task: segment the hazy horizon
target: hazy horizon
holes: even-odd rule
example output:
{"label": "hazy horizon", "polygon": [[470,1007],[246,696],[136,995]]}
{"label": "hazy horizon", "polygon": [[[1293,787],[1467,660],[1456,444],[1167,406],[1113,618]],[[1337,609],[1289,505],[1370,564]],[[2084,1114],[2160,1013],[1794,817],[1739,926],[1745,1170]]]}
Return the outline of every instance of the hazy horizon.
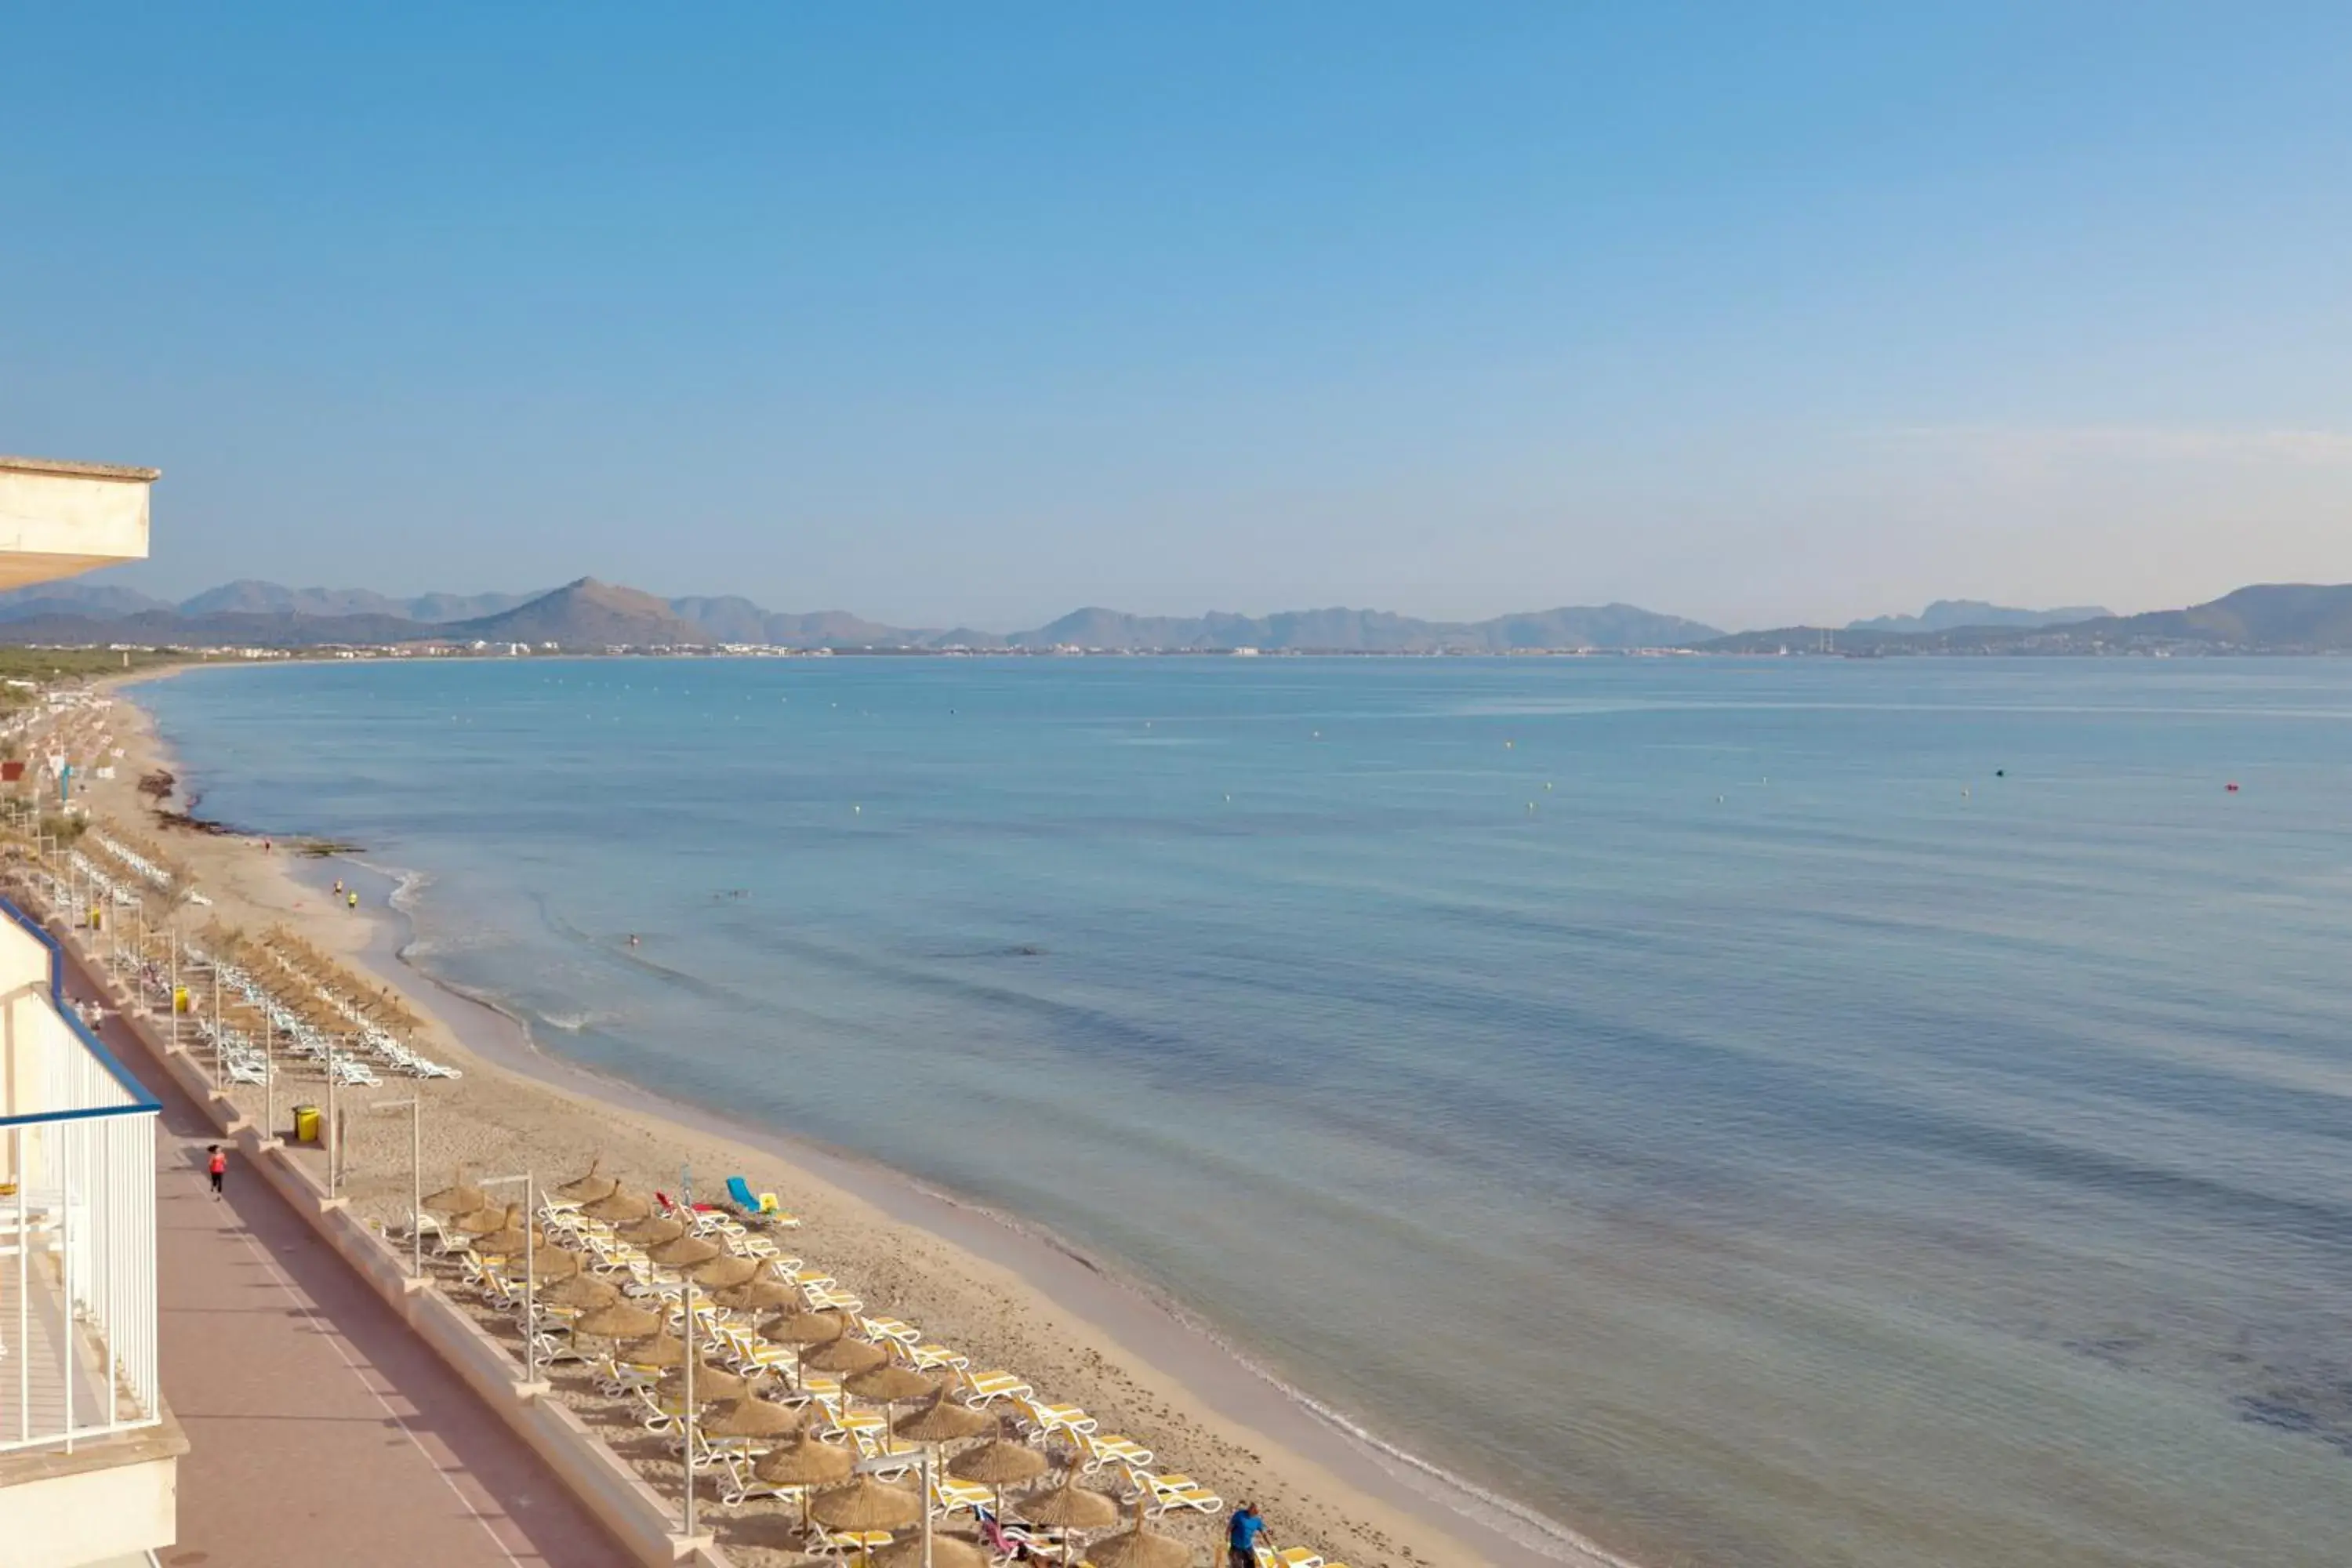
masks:
{"label": "hazy horizon", "polygon": [[153,561],[107,577],[174,599],[238,576],[418,593],[578,577],[919,626],[1032,626],[1084,604],[1157,616],[1352,605],[1450,621],[1613,600],[1734,628],[1914,613],[1931,599],[2169,608],[2263,581],[2352,581],[2352,331],[2336,264],[2352,235],[2352,116],[2338,79],[2352,17],[2323,6],[2225,15],[1985,7],[1784,16],[1497,6],[1469,17],[1402,9],[801,13],[719,7],[692,26],[627,9],[403,16],[249,6],[232,28],[207,14],[89,6],[20,16],[19,52],[44,62],[0,107],[11,175],[0,449],[160,465]]}

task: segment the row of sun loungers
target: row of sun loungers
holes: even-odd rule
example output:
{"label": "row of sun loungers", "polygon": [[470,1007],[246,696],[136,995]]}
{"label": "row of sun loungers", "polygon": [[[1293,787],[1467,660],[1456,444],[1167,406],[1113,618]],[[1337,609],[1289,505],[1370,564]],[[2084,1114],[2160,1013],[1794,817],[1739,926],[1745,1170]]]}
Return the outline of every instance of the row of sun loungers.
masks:
{"label": "row of sun loungers", "polygon": [[[1010,1426],[1043,1446],[1057,1440],[1069,1446],[1071,1464],[1086,1474],[1108,1474],[1155,1513],[1181,1510],[1214,1514],[1223,1500],[1188,1476],[1153,1473],[1151,1451],[1124,1436],[1101,1434],[1097,1421],[1081,1408],[1039,1399],[1029,1384],[1006,1371],[972,1371],[968,1359],[899,1320],[869,1316],[835,1280],[721,1217],[705,1229],[722,1237],[739,1256],[762,1258],[779,1278],[796,1284],[811,1310],[839,1309],[854,1316],[862,1336],[918,1370],[945,1371],[952,1394],[969,1406],[996,1409]],[[696,1336],[708,1358],[747,1377],[767,1376],[783,1402],[811,1404],[820,1412],[818,1432],[857,1447],[864,1468],[887,1475],[914,1468],[921,1447],[888,1436],[881,1413],[847,1408],[836,1380],[814,1372],[794,1378],[795,1352],[761,1338],[749,1322],[700,1298],[696,1302]],[[541,1220],[641,1300],[664,1302],[664,1318],[673,1332],[684,1330],[684,1282],[605,1227],[558,1205],[541,1212]],[[683,1406],[658,1394],[659,1373],[605,1353],[591,1358],[550,1333],[539,1342],[560,1356],[593,1361],[601,1392],[640,1402],[647,1428],[667,1436],[682,1426]],[[722,1471],[721,1499],[735,1503],[769,1492],[750,1473],[757,1445],[724,1440],[713,1443],[707,1457]],[[935,1484],[935,1502],[949,1511],[977,1508],[989,1500],[990,1489],[940,1477]],[[520,1311],[520,1291],[511,1278],[493,1265],[483,1266],[479,1278],[494,1302]]]}

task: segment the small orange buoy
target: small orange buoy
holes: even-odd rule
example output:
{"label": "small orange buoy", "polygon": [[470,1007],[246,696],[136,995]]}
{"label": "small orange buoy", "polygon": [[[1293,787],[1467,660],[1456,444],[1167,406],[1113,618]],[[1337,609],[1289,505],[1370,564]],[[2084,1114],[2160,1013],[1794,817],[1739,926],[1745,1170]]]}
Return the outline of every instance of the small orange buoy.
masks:
{"label": "small orange buoy", "polygon": [[2235,782],[2230,782],[2225,785],[2226,793],[2239,793],[2240,789],[2239,784]]}

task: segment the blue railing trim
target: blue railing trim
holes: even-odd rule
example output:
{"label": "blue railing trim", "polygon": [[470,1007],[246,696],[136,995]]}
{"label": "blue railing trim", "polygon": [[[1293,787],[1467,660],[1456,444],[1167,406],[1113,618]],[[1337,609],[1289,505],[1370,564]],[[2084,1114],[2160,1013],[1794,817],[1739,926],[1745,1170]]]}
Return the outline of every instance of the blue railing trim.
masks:
{"label": "blue railing trim", "polygon": [[0,894],[0,910],[47,948],[50,963],[50,992],[53,1009],[132,1100],[131,1104],[118,1107],[87,1108],[37,1116],[0,1118],[0,1125],[83,1119],[103,1116],[161,1112],[161,1104],[67,1005],[63,994],[64,950],[58,940],[7,897]]}

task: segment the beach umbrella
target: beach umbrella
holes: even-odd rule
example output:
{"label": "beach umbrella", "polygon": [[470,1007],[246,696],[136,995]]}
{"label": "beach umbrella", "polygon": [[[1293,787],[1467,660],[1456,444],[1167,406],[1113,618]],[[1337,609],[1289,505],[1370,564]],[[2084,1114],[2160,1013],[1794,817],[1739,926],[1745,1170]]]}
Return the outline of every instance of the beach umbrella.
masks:
{"label": "beach umbrella", "polygon": [[887,1353],[870,1343],[844,1337],[837,1337],[801,1354],[796,1370],[799,1381],[805,1392],[805,1373],[811,1370],[844,1376],[868,1370],[887,1360]]}
{"label": "beach umbrella", "polygon": [[617,1189],[605,1197],[585,1204],[582,1212],[593,1218],[614,1224],[642,1220],[652,1213],[650,1201],[637,1194]]}
{"label": "beach umbrella", "polygon": [[660,1329],[662,1321],[656,1314],[624,1301],[616,1301],[587,1311],[573,1324],[574,1334],[619,1341],[636,1340],[654,1333]]}
{"label": "beach umbrella", "polygon": [[526,1234],[518,1225],[521,1213],[521,1205],[511,1205],[505,1209],[502,1225],[491,1231],[477,1234],[473,1244],[477,1253],[497,1257],[517,1257],[535,1240],[541,1239],[535,1234]]}
{"label": "beach umbrella", "polygon": [[1135,1521],[1129,1529],[1087,1548],[1087,1562],[1095,1568],[1190,1568],[1192,1559],[1191,1545],[1176,1538],[1144,1529],[1144,1501],[1139,1498],[1135,1504]]}
{"label": "beach umbrella", "polygon": [[804,1368],[846,1375],[866,1372],[887,1362],[887,1352],[871,1343],[837,1336],[805,1354],[801,1363]]}
{"label": "beach umbrella", "polygon": [[846,1447],[825,1443],[804,1428],[796,1441],[765,1455],[753,1466],[753,1476],[770,1485],[803,1488],[803,1524],[805,1528],[811,1509],[807,1488],[844,1480],[855,1473],[856,1455]]}
{"label": "beach umbrella", "polygon": [[[698,1405],[742,1398],[747,1389],[746,1380],[733,1373],[698,1360],[694,1370],[694,1393]],[[682,1397],[685,1392],[682,1364],[665,1373],[662,1384],[663,1393]]]}
{"label": "beach umbrella", "polygon": [[619,1188],[617,1180],[600,1176],[600,1158],[593,1159],[589,1169],[583,1175],[554,1188],[554,1195],[562,1199],[586,1204],[612,1195]]}
{"label": "beach umbrella", "polygon": [[801,1429],[803,1418],[802,1412],[758,1397],[748,1389],[725,1410],[703,1422],[700,1428],[706,1436],[751,1438],[777,1437],[795,1434]]}
{"label": "beach umbrella", "polygon": [[698,1283],[716,1288],[730,1289],[747,1284],[758,1276],[761,1266],[757,1259],[722,1255],[690,1268],[690,1277]]}
{"label": "beach umbrella", "polygon": [[1062,1560],[1066,1566],[1072,1552],[1072,1531],[1102,1530],[1115,1524],[1120,1516],[1118,1503],[1108,1495],[1076,1486],[1076,1471],[1067,1471],[1059,1484],[1031,1492],[1016,1501],[1015,1510],[1024,1521],[1059,1531],[1063,1535]]}
{"label": "beach umbrella", "polygon": [[677,1239],[687,1232],[683,1222],[665,1215],[656,1215],[620,1227],[619,1234],[623,1238],[644,1247],[654,1247]]}
{"label": "beach umbrella", "polygon": [[900,1436],[925,1444],[938,1444],[982,1435],[996,1428],[995,1418],[953,1402],[943,1387],[928,1402],[894,1425],[893,1430]]}
{"label": "beach umbrella", "polygon": [[543,1300],[551,1304],[586,1310],[608,1306],[621,1301],[621,1293],[618,1288],[608,1281],[584,1273],[578,1273],[564,1279],[543,1294]]}
{"label": "beach umbrella", "polygon": [[[927,1510],[926,1501],[915,1492],[883,1483],[871,1475],[862,1475],[847,1485],[818,1492],[808,1506],[813,1517],[831,1530],[841,1531],[894,1531],[921,1521]],[[862,1560],[867,1552],[861,1545]]]}
{"label": "beach umbrella", "polygon": [[1034,1448],[999,1437],[967,1450],[950,1460],[946,1469],[952,1477],[995,1489],[998,1516],[1002,1514],[1003,1488],[1034,1479],[1050,1468],[1046,1457]]}
{"label": "beach umbrella", "polygon": [[488,1235],[508,1226],[512,1216],[509,1210],[487,1205],[458,1216],[454,1223],[456,1227],[469,1236],[477,1237]]}
{"label": "beach umbrella", "polygon": [[[928,1568],[988,1568],[993,1560],[989,1552],[974,1543],[957,1536],[933,1535]],[[909,1536],[869,1553],[871,1563],[878,1568],[926,1568],[923,1542],[919,1536]]]}
{"label": "beach umbrella", "polygon": [[660,1369],[682,1366],[685,1359],[684,1340],[665,1331],[633,1340],[627,1345],[622,1358],[633,1365]]}
{"label": "beach umbrella", "polygon": [[532,1247],[530,1254],[530,1268],[541,1280],[551,1282],[568,1279],[579,1275],[583,1267],[580,1255],[571,1250],[546,1243],[542,1240]]}
{"label": "beach umbrella", "polygon": [[933,1394],[936,1387],[934,1381],[908,1367],[887,1361],[843,1379],[843,1392],[883,1405],[885,1413],[884,1451],[890,1449],[887,1435],[898,1403]]}
{"label": "beach umbrella", "polygon": [[675,1239],[650,1248],[647,1255],[653,1262],[667,1268],[686,1268],[705,1262],[719,1256],[720,1249],[712,1243],[692,1236],[682,1236]]}
{"label": "beach umbrella", "polygon": [[465,1183],[462,1167],[458,1167],[453,1185],[425,1195],[421,1201],[424,1207],[434,1212],[450,1215],[468,1214],[488,1207],[488,1198],[480,1189]]}
{"label": "beach umbrella", "polygon": [[792,1305],[799,1301],[799,1294],[793,1288],[772,1277],[752,1278],[748,1283],[715,1290],[714,1299],[717,1303],[731,1310],[754,1311]]}
{"label": "beach umbrella", "polygon": [[809,1347],[830,1343],[844,1337],[841,1321],[835,1315],[796,1310],[778,1318],[764,1330],[765,1336],[772,1342],[794,1346],[796,1382],[805,1371],[805,1358]]}

